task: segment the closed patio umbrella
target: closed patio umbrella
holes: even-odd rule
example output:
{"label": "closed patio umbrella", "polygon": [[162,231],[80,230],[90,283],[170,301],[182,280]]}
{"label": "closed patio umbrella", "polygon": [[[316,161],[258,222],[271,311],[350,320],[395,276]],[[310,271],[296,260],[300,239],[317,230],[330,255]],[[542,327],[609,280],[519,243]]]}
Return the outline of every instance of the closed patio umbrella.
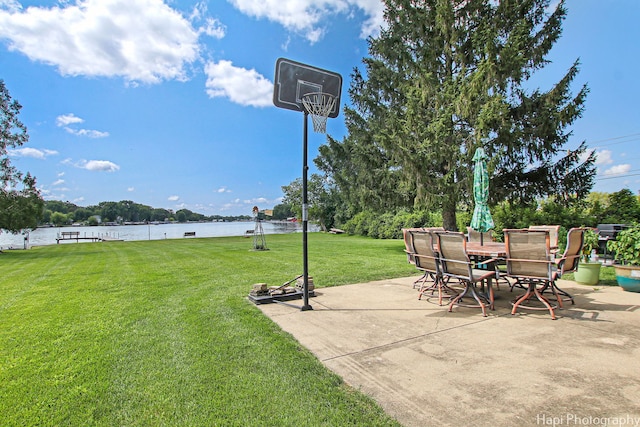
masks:
{"label": "closed patio umbrella", "polygon": [[473,190],[475,205],[474,211],[470,226],[473,229],[481,233],[481,244],[483,244],[482,233],[489,231],[495,226],[488,206],[489,180],[486,164],[487,157],[482,147],[476,149],[473,157],[474,165],[474,175]]}

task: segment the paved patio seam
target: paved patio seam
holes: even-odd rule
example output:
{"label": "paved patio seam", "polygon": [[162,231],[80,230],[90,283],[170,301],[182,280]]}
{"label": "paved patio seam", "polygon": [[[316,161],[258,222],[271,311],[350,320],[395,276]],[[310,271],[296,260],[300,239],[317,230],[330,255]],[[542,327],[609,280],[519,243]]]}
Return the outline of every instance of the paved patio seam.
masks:
{"label": "paved patio seam", "polygon": [[354,355],[363,354],[372,351],[380,350],[386,348],[392,347],[422,338],[445,333],[456,329],[468,327],[476,324],[490,321],[497,318],[506,316],[511,314],[502,314],[480,319],[476,321],[454,326],[439,330],[405,338],[397,341],[383,344],[343,354],[321,359],[321,361],[329,361],[338,359],[344,357],[349,357]]}

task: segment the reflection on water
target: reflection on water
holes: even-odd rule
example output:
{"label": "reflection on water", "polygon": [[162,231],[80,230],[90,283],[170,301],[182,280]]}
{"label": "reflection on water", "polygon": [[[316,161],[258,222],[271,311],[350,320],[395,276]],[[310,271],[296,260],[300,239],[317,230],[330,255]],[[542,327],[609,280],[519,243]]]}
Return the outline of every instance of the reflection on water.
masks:
{"label": "reflection on water", "polygon": [[[142,240],[154,240],[184,238],[184,232],[195,232],[195,237],[215,237],[251,235],[247,231],[254,231],[256,223],[252,221],[246,222],[220,222],[198,223],[161,224],[110,226],[84,226],[39,228],[27,234],[14,235],[3,231],[0,235],[0,248],[24,248],[26,244],[30,246],[36,246],[56,244],[56,239],[64,232],[78,232],[80,238],[87,238],[86,242],[90,242],[92,237],[106,238],[129,241]],[[301,232],[303,226],[299,223],[262,221],[261,225],[265,234],[280,234]],[[316,225],[309,223],[309,231],[316,232],[321,229]],[[76,239],[64,243],[71,242],[75,243]]]}

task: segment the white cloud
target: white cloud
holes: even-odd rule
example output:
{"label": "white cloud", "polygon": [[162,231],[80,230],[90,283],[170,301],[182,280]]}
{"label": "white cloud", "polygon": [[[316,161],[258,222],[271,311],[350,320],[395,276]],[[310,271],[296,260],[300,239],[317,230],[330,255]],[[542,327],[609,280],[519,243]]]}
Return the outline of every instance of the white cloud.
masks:
{"label": "white cloud", "polygon": [[271,106],[273,94],[273,83],[261,75],[253,69],[249,70],[233,66],[230,61],[221,60],[218,63],[210,62],[205,65],[205,73],[207,74],[206,89],[207,94],[212,98],[219,97],[227,97],[233,102],[241,105],[259,107]]}
{"label": "white cloud", "polygon": [[613,162],[612,156],[612,152],[609,150],[601,150],[596,152],[596,165],[603,165],[612,164]]}
{"label": "white cloud", "polygon": [[21,10],[22,9],[22,5],[16,0],[0,0],[0,9],[3,8],[11,12],[17,12]]}
{"label": "white cloud", "polygon": [[255,198],[242,201],[246,204],[264,204],[269,202],[268,199],[267,199],[263,197],[257,197],[259,198]]}
{"label": "white cloud", "polygon": [[628,173],[631,169],[631,165],[629,164],[620,164],[622,165],[617,165],[610,168],[604,171],[604,175],[608,176],[625,174]]}
{"label": "white cloud", "polygon": [[355,8],[363,12],[367,17],[361,28],[361,37],[365,38],[370,35],[376,35],[383,23],[384,3],[380,0],[228,0],[241,12],[257,18],[264,18],[282,25],[289,30],[302,35],[313,44],[323,37],[325,30],[322,25],[323,21],[328,21],[334,14],[352,14]]}
{"label": "white cloud", "polygon": [[102,160],[90,160],[81,163],[79,167],[92,171],[114,172],[120,169],[118,165],[110,161]]}
{"label": "white cloud", "polygon": [[84,136],[95,139],[100,138],[108,137],[110,132],[105,132],[101,131],[85,129],[74,129],[67,127],[63,128],[69,133],[78,136]]}
{"label": "white cloud", "polygon": [[207,18],[205,25],[199,29],[199,32],[218,39],[222,39],[225,35],[226,31],[226,27],[217,20],[213,18]]}
{"label": "white cloud", "polygon": [[180,199],[181,198],[177,195],[171,195],[173,196],[169,196],[168,199],[170,201],[176,201]]}
{"label": "white cloud", "polygon": [[279,197],[274,199],[270,199],[263,197],[255,197],[257,198],[245,199],[236,198],[225,204],[218,209],[222,212],[232,210],[241,211],[245,211],[246,216],[250,214],[253,206],[257,206],[261,209],[268,208],[272,207],[282,202],[283,197]]}
{"label": "white cloud", "polygon": [[208,7],[205,2],[199,2],[194,7],[190,17],[188,18],[193,22],[197,22],[204,21],[206,24],[198,29],[199,34],[203,33],[209,36],[220,39],[226,35],[226,26],[218,20],[214,18],[207,17]]}
{"label": "white cloud", "polygon": [[[160,0],[77,0],[74,4],[50,7],[28,7],[25,11],[14,8],[0,9],[0,37],[9,40],[9,49],[22,52],[32,60],[55,66],[63,76],[120,76],[128,82],[158,83],[164,80],[186,80],[187,74],[185,68],[199,58],[200,48],[198,43],[199,31],[178,12]],[[204,32],[221,35],[218,22],[208,22]]]}
{"label": "white cloud", "polygon": [[129,192],[134,192],[135,190],[135,188],[133,187],[128,187],[127,190]]}
{"label": "white cloud", "polygon": [[288,48],[291,41],[291,37],[287,37],[287,38],[283,44],[281,45],[281,49],[284,51],[288,51]]}
{"label": "white cloud", "polygon": [[91,138],[101,138],[109,136],[109,133],[101,131],[85,129],[75,129],[68,126],[72,124],[83,123],[84,119],[76,116],[72,113],[64,115],[58,116],[56,119],[56,125],[59,127],[63,127],[67,132],[77,136],[85,136]]}
{"label": "white cloud", "polygon": [[83,119],[76,116],[72,113],[68,113],[70,114],[61,115],[56,118],[56,124],[58,127],[62,127],[70,125],[70,124],[83,123],[84,121]]}
{"label": "white cloud", "polygon": [[61,179],[60,179],[56,180],[56,181],[52,183],[52,186],[56,186],[61,185],[65,183],[65,180]]}
{"label": "white cloud", "polygon": [[230,193],[233,192],[225,187],[221,187],[216,190],[217,193]]}
{"label": "white cloud", "polygon": [[53,150],[43,149],[39,149],[28,147],[23,148],[8,150],[9,154],[16,157],[29,157],[39,159],[44,159],[49,156],[58,154],[58,152]]}
{"label": "white cloud", "polygon": [[237,203],[229,203],[222,205],[222,207],[218,210],[223,211],[227,211],[236,208],[240,207],[239,206]]}
{"label": "white cloud", "polygon": [[[65,158],[61,163],[61,164],[74,166],[75,167],[92,171],[114,172],[119,170],[120,166],[110,161],[104,160],[83,160],[75,162],[70,158]],[[61,176],[60,174],[57,176]]]}
{"label": "white cloud", "polygon": [[385,5],[382,0],[351,0],[351,2],[363,10],[368,19],[365,20],[361,28],[361,32],[360,37],[364,39],[370,36],[377,36],[380,32],[381,27],[385,27],[384,16]]}

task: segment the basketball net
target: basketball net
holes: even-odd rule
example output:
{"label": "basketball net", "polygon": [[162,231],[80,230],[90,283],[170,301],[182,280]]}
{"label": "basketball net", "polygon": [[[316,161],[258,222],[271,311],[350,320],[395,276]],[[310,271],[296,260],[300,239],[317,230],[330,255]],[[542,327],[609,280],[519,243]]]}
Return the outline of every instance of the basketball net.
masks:
{"label": "basketball net", "polygon": [[334,108],[336,103],[336,97],[328,93],[316,92],[305,94],[302,98],[302,102],[307,112],[312,116],[313,128],[316,133],[326,133],[326,124],[328,116]]}

